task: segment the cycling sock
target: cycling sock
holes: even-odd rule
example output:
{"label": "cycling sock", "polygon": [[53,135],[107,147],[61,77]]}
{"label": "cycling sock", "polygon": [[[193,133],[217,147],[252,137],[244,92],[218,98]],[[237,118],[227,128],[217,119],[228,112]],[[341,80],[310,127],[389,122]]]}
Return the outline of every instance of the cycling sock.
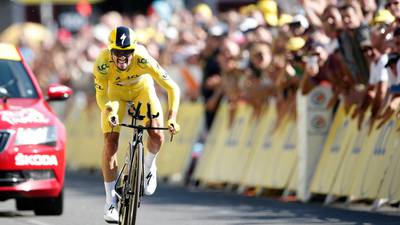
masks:
{"label": "cycling sock", "polygon": [[153,164],[154,162],[155,164],[155,161],[157,154],[154,154],[150,152],[148,152],[148,155],[147,153],[144,159],[144,163],[147,169],[150,169]]}
{"label": "cycling sock", "polygon": [[111,182],[104,182],[106,195],[106,201],[107,205],[114,204],[112,205],[116,206],[116,197],[114,191],[113,191],[115,187],[116,182],[115,180]]}

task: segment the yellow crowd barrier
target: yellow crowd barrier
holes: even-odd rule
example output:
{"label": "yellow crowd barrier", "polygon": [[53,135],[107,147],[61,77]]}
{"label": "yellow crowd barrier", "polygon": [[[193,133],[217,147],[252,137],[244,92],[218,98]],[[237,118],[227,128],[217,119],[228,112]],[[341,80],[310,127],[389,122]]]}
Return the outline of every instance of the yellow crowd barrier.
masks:
{"label": "yellow crowd barrier", "polygon": [[271,162],[272,156],[272,147],[276,137],[278,136],[278,132],[274,132],[276,123],[276,111],[275,104],[271,104],[264,113],[260,119],[259,130],[256,134],[260,137],[255,139],[253,145],[252,149],[254,152],[251,156],[248,163],[246,170],[242,178],[242,184],[245,186],[262,187],[265,182],[266,178],[265,176],[268,171],[268,167]]}
{"label": "yellow crowd barrier", "polygon": [[100,128],[100,116],[97,109],[92,112],[88,112],[86,111],[77,115],[69,117],[65,123],[67,130],[67,149],[66,153],[67,165],[72,168],[100,168],[102,150],[103,146],[103,135]]}
{"label": "yellow crowd barrier", "polygon": [[191,157],[191,153],[192,147],[199,135],[203,127],[203,107],[201,103],[183,103],[180,107],[177,120],[182,128],[180,133],[176,135],[176,137],[170,143],[169,134],[165,133],[165,141],[157,159],[158,174],[160,177],[177,176],[183,177]]}
{"label": "yellow crowd barrier", "polygon": [[[205,143],[203,153],[196,167],[193,175],[194,179],[209,183],[229,183],[245,186],[297,190],[298,178],[297,163],[297,123],[286,118],[278,128],[276,128],[277,113],[275,104],[271,103],[264,111],[259,118],[255,118],[250,107],[243,105],[239,106],[233,123],[229,128],[228,119],[228,103],[222,103],[218,111],[212,128]],[[350,119],[340,104],[337,111],[322,151],[321,156],[312,181],[311,192],[340,196],[346,196],[355,199],[388,199],[392,201],[400,201],[400,132],[395,130],[400,126],[400,121],[393,116],[381,129],[374,129],[369,134],[369,115],[367,115],[361,130],[357,129],[357,121]],[[75,168],[100,168],[102,150],[103,146],[103,135],[100,129],[100,121],[98,109],[91,112],[84,112],[70,116],[66,123],[68,133],[67,150],[67,166]],[[203,108],[201,103],[182,103],[178,119],[182,127],[182,132],[175,137],[174,142],[170,143],[168,134],[166,134],[166,141],[158,158],[159,176],[183,175],[190,160],[191,150],[201,130],[203,121]],[[123,129],[121,134],[119,156],[119,160],[124,155],[131,132]]]}
{"label": "yellow crowd barrier", "polygon": [[296,150],[297,146],[297,129],[295,121],[292,119],[287,119],[283,125],[282,129],[279,133],[281,134],[276,141],[273,148],[275,151],[275,155],[270,165],[270,174],[266,178],[266,187],[270,188],[279,189],[283,189],[288,187],[292,175],[297,161],[297,154]]}
{"label": "yellow crowd barrier", "polygon": [[[71,168],[82,169],[97,169],[101,168],[101,164],[103,147],[103,134],[100,125],[100,113],[97,108],[92,111],[84,111],[70,115],[65,122],[67,130],[67,150],[66,154],[67,166]],[[120,136],[118,155],[118,161],[122,162],[123,158],[128,147],[128,141],[131,136],[131,131],[122,128],[121,137]]]}
{"label": "yellow crowd barrier", "polygon": [[216,176],[215,169],[216,169],[220,152],[220,146],[222,145],[225,135],[227,131],[228,123],[228,111],[227,104],[223,103],[219,106],[217,114],[215,118],[211,129],[207,137],[206,143],[205,143],[202,155],[195,169],[193,176],[194,179],[204,182],[216,182]]}
{"label": "yellow crowd barrier", "polygon": [[391,119],[384,127],[378,130],[374,129],[368,139],[367,145],[363,150],[364,154],[362,160],[361,160],[359,169],[356,174],[352,187],[349,194],[352,198],[359,199],[375,199],[377,195],[384,176],[385,168],[388,162],[389,156],[392,154],[387,147],[388,140],[391,134],[394,129],[395,121]]}
{"label": "yellow crowd barrier", "polygon": [[387,199],[391,202],[396,202],[400,201],[400,137],[400,132],[395,131],[400,125],[400,120],[391,121],[396,125],[392,129],[391,135],[388,138],[386,146],[387,156],[386,163],[381,167],[384,169],[384,173],[377,197],[379,199]]}
{"label": "yellow crowd barrier", "polygon": [[298,185],[298,162],[297,160],[293,166],[293,171],[290,178],[288,187],[287,188],[288,191],[297,192],[298,188],[297,189]]}
{"label": "yellow crowd barrier", "polygon": [[[351,119],[348,127],[349,131],[350,141],[349,147],[345,149],[343,161],[338,169],[337,176],[335,180],[332,188],[329,194],[337,196],[347,196],[351,187],[353,183],[354,177],[362,159],[361,154],[366,151],[362,151],[365,146],[366,140],[367,142],[368,133],[367,129],[363,129],[360,131],[358,131],[357,126],[357,121]],[[363,125],[363,127],[367,127],[368,125],[366,121]]]}
{"label": "yellow crowd barrier", "polygon": [[311,187],[311,192],[316,193],[324,194],[328,194],[331,190],[339,169],[342,164],[344,156],[348,149],[353,136],[354,136],[355,132],[350,132],[349,126],[350,122],[350,118],[346,117],[344,106],[340,105],[337,110],[327,138],[315,173],[313,179]]}
{"label": "yellow crowd barrier", "polygon": [[218,150],[220,153],[217,159],[218,162],[215,167],[216,179],[215,181],[218,182],[236,183],[240,180],[240,176],[245,166],[248,157],[251,150],[245,147],[252,125],[251,116],[251,107],[244,105],[240,105],[237,110],[232,124],[225,136],[221,139],[223,139],[219,149]]}
{"label": "yellow crowd barrier", "polygon": [[336,196],[346,196],[353,200],[356,199],[376,199],[383,198],[395,201],[400,199],[400,183],[398,165],[400,159],[399,148],[400,150],[399,132],[396,131],[399,122],[394,118],[390,120],[380,129],[372,129],[369,134],[369,115],[365,119],[361,131],[357,130],[357,121],[351,119],[345,115],[343,107],[340,106],[333,122],[328,136],[312,183],[311,190],[314,193],[330,194]]}

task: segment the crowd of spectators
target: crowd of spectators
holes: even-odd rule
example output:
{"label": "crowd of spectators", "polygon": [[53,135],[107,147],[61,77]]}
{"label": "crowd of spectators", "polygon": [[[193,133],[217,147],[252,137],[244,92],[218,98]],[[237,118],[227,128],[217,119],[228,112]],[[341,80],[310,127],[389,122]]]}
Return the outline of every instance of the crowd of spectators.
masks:
{"label": "crowd of spectators", "polygon": [[370,128],[380,126],[399,110],[400,98],[398,94],[390,91],[391,87],[400,83],[400,6],[400,0],[375,1],[371,0],[298,0],[303,10],[295,13],[284,12],[274,0],[261,0],[254,4],[223,12],[213,12],[207,4],[200,4],[192,9],[172,9],[165,12],[165,8],[149,10],[149,14],[122,15],[117,12],[108,12],[101,16],[98,24],[89,24],[73,35],[67,30],[59,28],[55,41],[44,41],[31,63],[34,72],[39,79],[40,85],[44,88],[52,82],[64,83],[72,87],[77,94],[74,99],[91,109],[95,106],[94,91],[91,71],[94,61],[102,48],[106,47],[108,33],[114,27],[122,24],[130,26],[136,31],[139,41],[147,47],[150,53],[165,68],[180,66],[181,70],[170,70],[170,75],[181,82],[183,101],[203,101],[205,106],[206,128],[210,128],[217,109],[221,101],[227,100],[229,104],[229,121],[233,119],[238,105],[244,103],[250,104],[258,116],[269,102],[274,101],[277,107],[278,123],[288,116],[296,118],[296,94],[299,92],[305,95],[321,84],[331,88],[334,94],[328,105],[333,109],[340,101],[345,107],[347,113],[358,120],[360,128],[368,118]]}

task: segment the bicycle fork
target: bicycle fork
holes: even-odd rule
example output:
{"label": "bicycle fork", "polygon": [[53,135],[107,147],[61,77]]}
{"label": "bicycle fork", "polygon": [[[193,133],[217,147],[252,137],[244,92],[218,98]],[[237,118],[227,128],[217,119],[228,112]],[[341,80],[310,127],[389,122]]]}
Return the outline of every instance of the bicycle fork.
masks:
{"label": "bicycle fork", "polygon": [[[130,142],[129,144],[129,151],[126,151],[129,153],[129,157],[127,156],[125,156],[125,161],[122,168],[121,169],[118,174],[114,188],[114,192],[119,202],[123,198],[123,194],[122,192],[124,189],[123,185],[125,185],[127,181],[128,175],[129,174],[124,174],[124,171],[127,166],[130,167],[129,165],[131,160],[130,158],[133,154],[132,150],[132,146]],[[127,194],[131,194],[132,191],[129,191],[125,193]],[[122,183],[121,181],[122,179]],[[130,186],[129,188],[131,188]],[[126,198],[125,199],[126,201]]]}

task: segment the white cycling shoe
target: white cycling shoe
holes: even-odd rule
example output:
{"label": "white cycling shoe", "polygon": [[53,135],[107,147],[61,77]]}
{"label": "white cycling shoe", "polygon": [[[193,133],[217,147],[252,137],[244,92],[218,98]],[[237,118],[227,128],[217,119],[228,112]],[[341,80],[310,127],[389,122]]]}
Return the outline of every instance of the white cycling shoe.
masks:
{"label": "white cycling shoe", "polygon": [[155,164],[155,162],[151,167],[149,172],[146,168],[146,166],[145,165],[144,176],[145,174],[144,181],[144,194],[147,195],[151,195],[155,192],[157,185],[157,177],[156,179],[157,168]]}
{"label": "white cycling shoe", "polygon": [[104,218],[107,223],[112,223],[117,224],[119,219],[119,215],[117,209],[117,207],[113,205],[114,204],[108,205],[106,203],[104,210]]}

